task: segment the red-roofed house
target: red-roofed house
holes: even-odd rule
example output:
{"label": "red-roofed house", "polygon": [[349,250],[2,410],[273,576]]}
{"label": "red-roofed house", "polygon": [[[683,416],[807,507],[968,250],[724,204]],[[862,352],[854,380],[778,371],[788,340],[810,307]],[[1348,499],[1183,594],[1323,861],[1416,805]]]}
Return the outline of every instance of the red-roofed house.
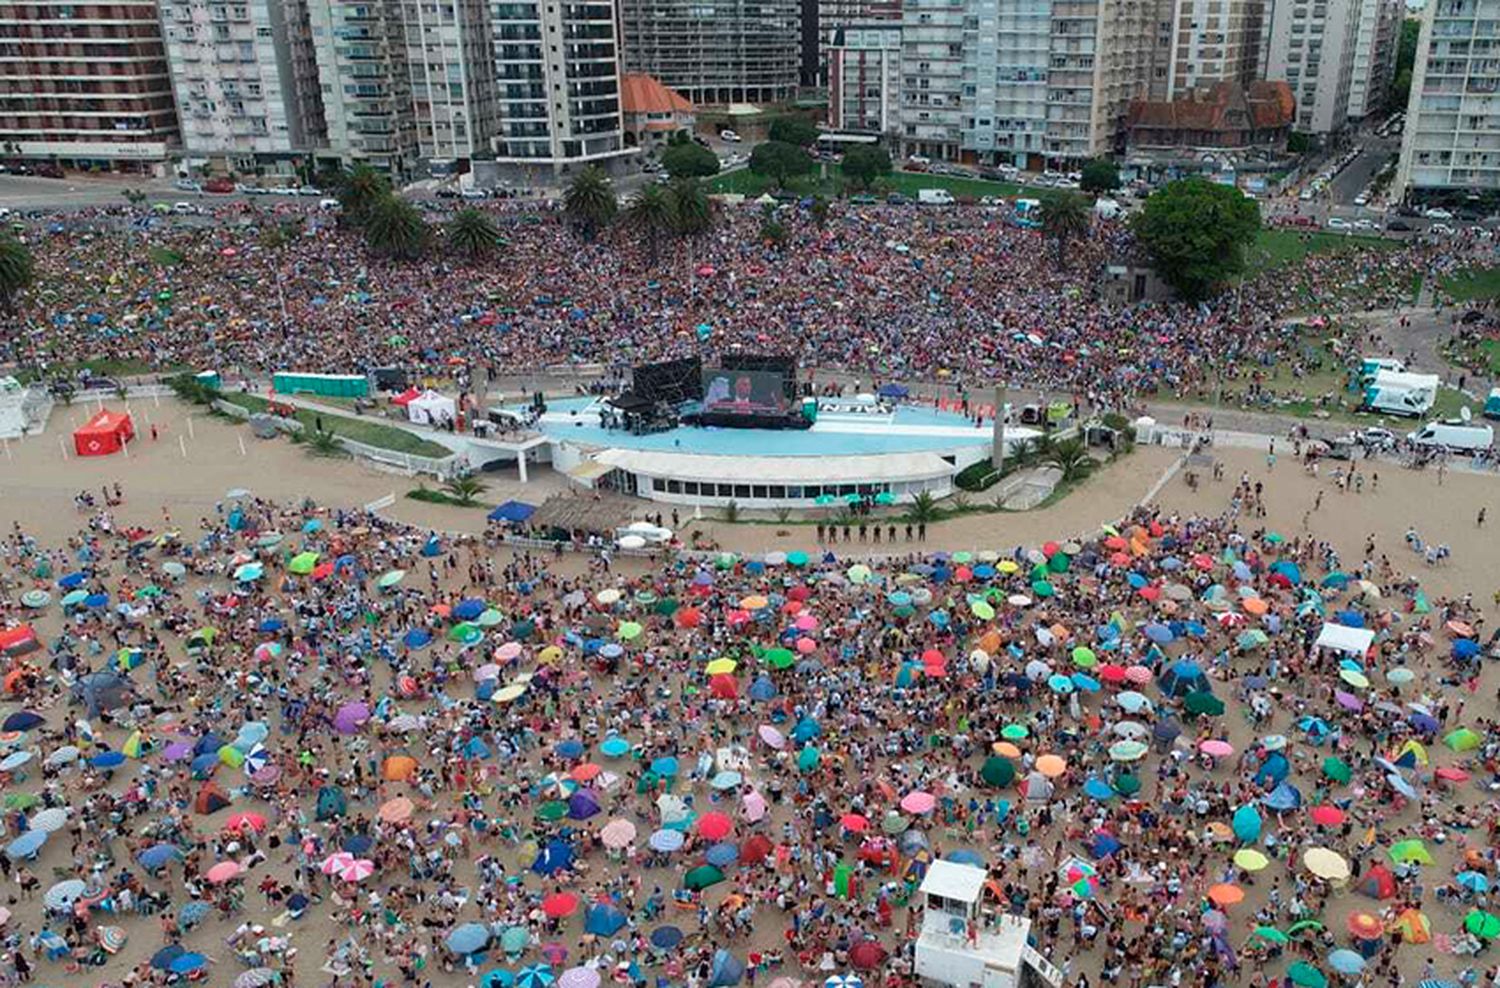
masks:
{"label": "red-roofed house", "polygon": [[622,77],[622,96],[621,100],[626,145],[649,149],[664,144],[672,134],[680,130],[692,130],[695,120],[695,107],[690,101],[652,76],[641,73],[630,73]]}
{"label": "red-roofed house", "polygon": [[1296,106],[1290,87],[1283,81],[1261,81],[1245,86],[1231,82],[1223,82],[1191,92],[1184,98],[1172,101],[1137,100],[1131,104],[1128,116],[1128,142],[1131,149],[1180,148],[1227,150],[1253,147],[1283,149],[1295,118]]}

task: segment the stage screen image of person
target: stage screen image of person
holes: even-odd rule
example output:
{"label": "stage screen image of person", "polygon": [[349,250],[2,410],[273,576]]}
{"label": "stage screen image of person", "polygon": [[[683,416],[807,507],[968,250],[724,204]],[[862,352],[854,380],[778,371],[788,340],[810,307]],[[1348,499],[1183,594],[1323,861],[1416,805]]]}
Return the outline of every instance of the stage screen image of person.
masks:
{"label": "stage screen image of person", "polygon": [[703,412],[709,414],[781,415],[786,413],[788,406],[785,395],[784,376],[780,373],[761,371],[710,369],[703,372],[704,389]]}

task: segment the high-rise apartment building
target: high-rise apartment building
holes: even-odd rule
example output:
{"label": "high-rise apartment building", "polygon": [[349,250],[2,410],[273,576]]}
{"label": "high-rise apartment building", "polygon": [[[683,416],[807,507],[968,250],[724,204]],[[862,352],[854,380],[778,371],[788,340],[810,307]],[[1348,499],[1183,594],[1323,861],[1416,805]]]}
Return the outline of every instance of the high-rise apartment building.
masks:
{"label": "high-rise apartment building", "polygon": [[1265,79],[1287,81],[1291,87],[1297,103],[1296,130],[1325,136],[1343,129],[1347,124],[1362,0],[1274,0],[1267,41]]}
{"label": "high-rise apartment building", "polygon": [[1471,196],[1486,197],[1492,204],[1500,192],[1500,0],[1430,0],[1424,9],[1395,187],[1396,194],[1417,201],[1441,201],[1462,205]]}
{"label": "high-rise apartment building", "polygon": [[962,143],[986,163],[1007,164],[1023,168],[1038,163],[1044,151],[1047,122],[1047,84],[1051,62],[1052,0],[972,0],[965,15],[963,72],[961,97],[963,102]]}
{"label": "high-rise apartment building", "polygon": [[266,171],[290,173],[327,140],[307,8],[304,0],[161,0],[162,26],[179,119],[184,157],[189,161],[243,173]]}
{"label": "high-rise apartment building", "polygon": [[1350,119],[1359,120],[1384,109],[1386,96],[1393,79],[1401,23],[1405,8],[1404,0],[1361,0],[1351,80],[1348,112]]}
{"label": "high-rise apartment building", "polygon": [[902,11],[901,34],[901,134],[903,154],[952,161],[963,158],[961,131],[963,118],[962,102],[966,0],[905,0]]}
{"label": "high-rise apartment building", "polygon": [[1122,150],[1130,104],[1148,95],[1151,73],[1156,57],[1159,23],[1158,0],[1053,0],[1050,60],[1048,79],[1046,149],[1047,158],[1073,162]]}
{"label": "high-rise apartment building", "polygon": [[1267,4],[1266,0],[1164,0],[1165,21],[1170,17],[1170,28],[1164,40],[1167,46],[1159,63],[1165,67],[1165,88],[1162,95],[1154,98],[1181,99],[1193,91],[1220,82],[1248,84],[1258,78],[1262,60],[1260,47]]}
{"label": "high-rise apartment building", "polygon": [[[830,50],[837,46],[836,35],[840,30],[854,26],[875,23],[900,24],[902,4],[900,0],[803,0],[804,60],[803,86],[831,87],[830,66]],[[809,28],[811,22],[813,51],[809,52],[806,34]],[[810,63],[812,70],[811,80],[806,76]]]}
{"label": "high-rise apartment building", "polygon": [[621,97],[621,70],[615,4],[609,0],[522,0],[492,3],[491,12],[498,106],[495,151],[499,163],[529,169],[543,166],[557,172],[576,165],[605,164],[635,153],[625,145]]}
{"label": "high-rise apartment building", "polygon": [[836,131],[853,131],[878,134],[897,133],[900,118],[901,56],[901,26],[898,22],[886,21],[846,25],[836,31],[827,50],[828,72],[829,126]]}
{"label": "high-rise apartment building", "polygon": [[781,103],[795,98],[801,76],[801,0],[620,0],[626,70],[650,74],[699,106],[738,103]]}
{"label": "high-rise apartment building", "polygon": [[0,151],[7,156],[81,166],[98,166],[135,170],[160,170],[177,141],[178,128],[156,0],[113,0],[97,3],[47,2],[43,0],[0,0]]}
{"label": "high-rise apartment building", "polygon": [[328,154],[347,163],[365,163],[402,181],[418,176],[421,153],[408,64],[406,33],[400,0],[309,0],[311,30],[326,122]]}
{"label": "high-rise apartment building", "polygon": [[401,0],[405,54],[419,154],[432,174],[445,174],[463,166],[477,154],[488,153],[495,130],[495,61],[487,0]]}

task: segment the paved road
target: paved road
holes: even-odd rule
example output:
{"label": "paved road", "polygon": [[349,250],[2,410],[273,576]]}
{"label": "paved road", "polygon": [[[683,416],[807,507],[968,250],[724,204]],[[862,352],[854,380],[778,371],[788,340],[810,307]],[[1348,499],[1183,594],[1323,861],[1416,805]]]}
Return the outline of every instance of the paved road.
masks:
{"label": "paved road", "polygon": [[1330,184],[1330,195],[1334,204],[1352,206],[1354,198],[1367,186],[1381,167],[1399,148],[1393,141],[1369,137],[1361,154],[1338,174]]}

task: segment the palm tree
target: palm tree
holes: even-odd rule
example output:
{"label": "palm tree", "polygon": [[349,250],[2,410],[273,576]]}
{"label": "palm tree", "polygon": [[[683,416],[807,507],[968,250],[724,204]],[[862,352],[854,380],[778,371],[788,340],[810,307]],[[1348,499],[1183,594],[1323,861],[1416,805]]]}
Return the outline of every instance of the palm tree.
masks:
{"label": "palm tree", "polygon": [[1061,471],[1061,481],[1066,483],[1081,479],[1087,475],[1093,467],[1094,463],[1088,452],[1082,439],[1072,438],[1056,444],[1048,456],[1048,462]]}
{"label": "palm tree", "polygon": [[930,492],[924,490],[919,492],[914,496],[907,514],[907,520],[916,523],[926,524],[936,520],[937,510],[936,500]]}
{"label": "palm tree", "polygon": [[388,177],[368,165],[362,163],[341,174],[338,184],[337,195],[342,207],[342,218],[354,226],[363,226],[376,204],[391,194],[391,186]]}
{"label": "palm tree", "polygon": [[760,236],[762,240],[774,246],[781,246],[787,238],[787,231],[785,225],[779,220],[773,207],[768,206],[763,209],[760,230]]}
{"label": "palm tree", "polygon": [[815,195],[812,199],[809,209],[812,218],[815,224],[820,230],[824,228],[829,217],[830,209],[828,200],[823,195]]}
{"label": "palm tree", "polygon": [[430,232],[420,212],[409,201],[389,193],[371,206],[364,222],[364,231],[367,244],[374,253],[397,259],[408,260],[420,256],[427,246]]}
{"label": "palm tree", "polygon": [[451,478],[444,483],[444,490],[455,503],[461,506],[472,506],[476,501],[477,497],[487,489],[485,484],[472,476],[464,475]]}
{"label": "palm tree", "polygon": [[1016,467],[1024,467],[1035,461],[1037,454],[1037,442],[1035,438],[1027,437],[1015,441],[1011,446],[1011,458]]}
{"label": "palm tree", "polygon": [[1054,242],[1057,253],[1057,262],[1060,269],[1066,269],[1066,258],[1065,249],[1068,241],[1086,234],[1090,226],[1090,209],[1085,196],[1069,191],[1065,191],[1049,196],[1041,206],[1043,235]]}
{"label": "palm tree", "polygon": [[0,309],[13,313],[17,296],[33,282],[35,275],[34,259],[26,246],[11,236],[0,236]]}
{"label": "palm tree", "polygon": [[446,229],[447,246],[454,252],[467,255],[471,259],[478,259],[494,250],[498,236],[498,231],[490,217],[480,210],[469,208],[459,212]]}
{"label": "palm tree", "polygon": [[321,430],[313,429],[305,440],[308,451],[311,455],[322,457],[339,457],[346,454],[335,433],[330,430]]}
{"label": "palm tree", "polygon": [[652,184],[646,186],[633,196],[626,208],[625,216],[628,223],[644,235],[648,248],[650,263],[653,267],[657,264],[659,236],[670,230],[673,222],[673,202],[666,192],[660,185]]}
{"label": "palm tree", "polygon": [[672,206],[673,230],[680,235],[689,236],[706,232],[712,224],[712,208],[706,191],[701,182],[694,178],[682,178],[673,182],[669,188],[669,196]]}
{"label": "palm tree", "polygon": [[589,166],[580,171],[565,192],[563,200],[565,213],[581,230],[586,240],[592,241],[600,229],[613,220],[617,210],[616,194],[608,178],[598,166]]}

